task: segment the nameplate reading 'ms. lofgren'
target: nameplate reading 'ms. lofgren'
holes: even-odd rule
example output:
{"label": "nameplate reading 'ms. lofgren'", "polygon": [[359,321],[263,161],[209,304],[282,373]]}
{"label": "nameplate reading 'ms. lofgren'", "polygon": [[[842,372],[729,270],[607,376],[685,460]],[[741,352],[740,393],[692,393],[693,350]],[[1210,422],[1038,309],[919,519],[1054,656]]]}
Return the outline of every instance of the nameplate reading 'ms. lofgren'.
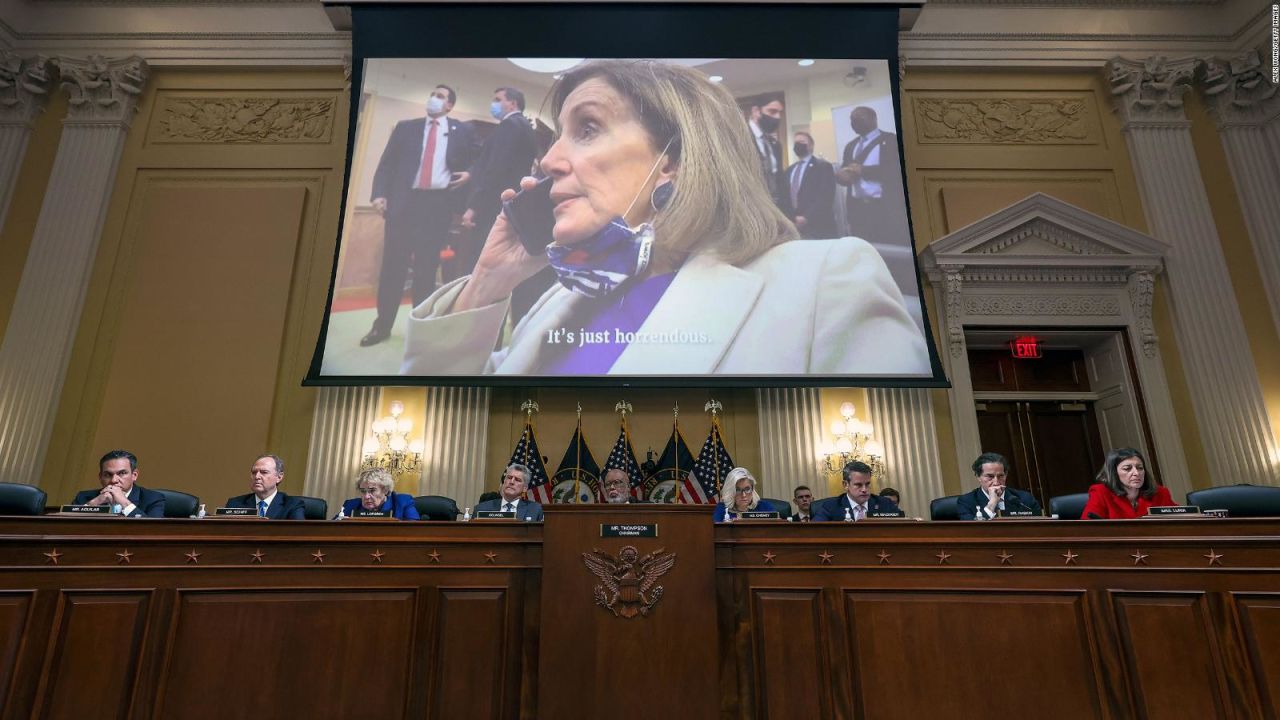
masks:
{"label": "nameplate reading 'ms. lofgren'", "polygon": [[658,535],[658,529],[656,524],[601,524],[600,529],[600,537],[635,537],[656,538]]}

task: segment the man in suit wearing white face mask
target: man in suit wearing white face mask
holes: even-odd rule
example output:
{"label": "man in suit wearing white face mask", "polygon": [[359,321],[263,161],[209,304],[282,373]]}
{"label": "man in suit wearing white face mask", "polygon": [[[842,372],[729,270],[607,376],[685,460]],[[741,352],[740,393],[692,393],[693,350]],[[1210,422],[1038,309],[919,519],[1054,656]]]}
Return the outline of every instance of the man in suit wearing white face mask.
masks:
{"label": "man in suit wearing white face mask", "polygon": [[471,176],[468,170],[474,160],[476,148],[471,127],[448,116],[456,101],[456,93],[450,86],[440,85],[434,88],[426,103],[426,116],[400,122],[394,128],[375,172],[371,196],[372,207],[385,217],[384,246],[377,295],[377,316],[370,331],[360,341],[361,346],[375,345],[387,340],[395,323],[411,258],[413,271],[412,297],[415,306],[433,292],[440,251],[447,245],[453,215],[462,213]]}

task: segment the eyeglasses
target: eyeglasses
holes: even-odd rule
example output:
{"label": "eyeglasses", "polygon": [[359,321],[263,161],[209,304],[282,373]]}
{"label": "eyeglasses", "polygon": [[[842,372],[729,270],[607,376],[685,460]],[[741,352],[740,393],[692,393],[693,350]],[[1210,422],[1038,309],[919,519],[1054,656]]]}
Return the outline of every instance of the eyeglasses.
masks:
{"label": "eyeglasses", "polygon": [[734,489],[737,494],[750,494],[754,489],[750,486],[745,487],[740,487]]}

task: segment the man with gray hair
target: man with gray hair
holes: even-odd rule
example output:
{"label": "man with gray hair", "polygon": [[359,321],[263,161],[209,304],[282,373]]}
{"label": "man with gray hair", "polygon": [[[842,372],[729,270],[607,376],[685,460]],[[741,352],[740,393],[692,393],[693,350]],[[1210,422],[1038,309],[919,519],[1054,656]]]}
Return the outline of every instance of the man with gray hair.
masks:
{"label": "man with gray hair", "polygon": [[531,521],[544,521],[543,507],[538,503],[524,498],[524,494],[527,489],[531,471],[525,465],[514,463],[506,468],[499,491],[500,497],[479,503],[476,507],[476,511],[492,511],[513,512],[516,519]]}
{"label": "man with gray hair", "polygon": [[255,508],[257,516],[270,519],[304,520],[305,516],[304,504],[301,499],[289,496],[278,490],[278,485],[284,480],[284,462],[278,455],[267,454],[257,457],[251,468],[251,493],[229,498],[226,503],[226,507],[235,508]]}
{"label": "man with gray hair", "polygon": [[633,498],[630,491],[631,487],[630,477],[626,470],[619,468],[611,468],[605,473],[603,481],[603,488],[604,502],[612,504],[643,503],[648,501]]}

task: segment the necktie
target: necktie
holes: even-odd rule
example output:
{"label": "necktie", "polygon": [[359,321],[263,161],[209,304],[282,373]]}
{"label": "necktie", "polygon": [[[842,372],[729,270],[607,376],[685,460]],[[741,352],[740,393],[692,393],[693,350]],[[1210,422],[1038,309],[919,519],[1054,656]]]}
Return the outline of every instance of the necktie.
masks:
{"label": "necktie", "polygon": [[417,187],[421,189],[431,189],[433,169],[432,167],[436,143],[437,121],[433,119],[428,119],[430,126],[424,147]]}
{"label": "necktie", "polygon": [[854,513],[855,521],[861,520],[865,518],[865,509],[863,505],[860,504],[855,506]]}
{"label": "necktie", "polygon": [[798,194],[800,187],[802,178],[807,162],[802,160],[798,162],[792,176],[790,186],[790,191],[792,207],[796,208],[798,204]]}
{"label": "necktie", "polygon": [[504,512],[514,512],[514,505],[508,501],[504,506]]}
{"label": "necktie", "polygon": [[261,499],[258,503],[258,513],[259,517],[266,517],[267,503]]}

